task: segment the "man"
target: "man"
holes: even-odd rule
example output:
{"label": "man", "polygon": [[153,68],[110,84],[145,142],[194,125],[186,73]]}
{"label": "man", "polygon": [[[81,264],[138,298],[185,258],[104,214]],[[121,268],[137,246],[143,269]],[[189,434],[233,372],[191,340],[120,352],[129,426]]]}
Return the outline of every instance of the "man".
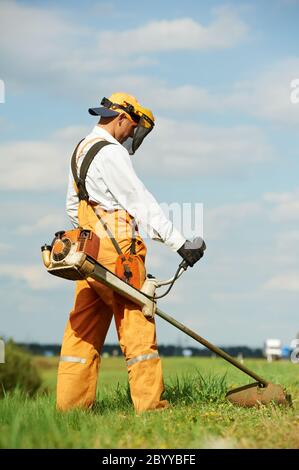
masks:
{"label": "man", "polygon": [[[100,247],[98,261],[114,273],[119,253],[129,254],[134,240],[135,255],[138,260],[142,282],[145,278],[144,264],[146,252],[145,244],[139,235],[136,223],[144,226],[152,238],[158,239],[180,254],[190,267],[203,256],[204,246],[196,247],[192,246],[165,216],[155,199],[147,190],[137,176],[133,168],[127,147],[132,155],[136,151],[145,137],[154,128],[154,118],[150,110],[142,107],[135,98],[124,93],[113,93],[109,99],[103,98],[101,107],[89,109],[89,113],[101,118],[92,131],[77,147],[73,157],[75,162],[70,173],[67,201],[67,212],[75,226],[93,230],[100,238]],[[131,396],[136,412],[165,408],[169,402],[160,398],[164,390],[161,363],[157,348],[155,323],[154,319],[145,318],[141,311],[136,305],[113,293],[110,289],[91,278],[77,282],[74,306],[65,330],[58,373],[57,396],[57,409],[65,410],[75,407],[90,407],[95,401],[100,352],[113,316],[114,317],[119,340],[127,364]],[[82,163],[89,150],[99,141],[105,141],[106,145],[95,155],[87,171],[85,183],[85,198],[80,192],[83,187],[74,184],[74,177],[77,182]]]}

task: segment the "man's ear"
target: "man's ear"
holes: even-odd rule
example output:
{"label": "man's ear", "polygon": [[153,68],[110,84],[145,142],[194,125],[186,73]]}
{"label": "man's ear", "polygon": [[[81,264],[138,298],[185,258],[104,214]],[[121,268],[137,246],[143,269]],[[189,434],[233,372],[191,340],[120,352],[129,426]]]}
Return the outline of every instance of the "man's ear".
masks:
{"label": "man's ear", "polygon": [[126,114],[124,113],[120,113],[118,117],[117,116],[118,122],[120,125],[126,118],[127,120]]}

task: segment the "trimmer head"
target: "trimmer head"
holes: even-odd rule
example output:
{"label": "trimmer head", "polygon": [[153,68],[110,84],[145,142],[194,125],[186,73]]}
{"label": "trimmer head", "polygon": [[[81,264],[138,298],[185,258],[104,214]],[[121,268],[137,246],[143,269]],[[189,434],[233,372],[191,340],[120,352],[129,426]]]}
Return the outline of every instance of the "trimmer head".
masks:
{"label": "trimmer head", "polygon": [[255,383],[243,386],[230,391],[226,394],[226,398],[233,404],[243,407],[250,407],[269,404],[271,403],[287,405],[291,405],[291,395],[286,394],[282,386],[275,384],[269,383],[265,386],[258,383]]}

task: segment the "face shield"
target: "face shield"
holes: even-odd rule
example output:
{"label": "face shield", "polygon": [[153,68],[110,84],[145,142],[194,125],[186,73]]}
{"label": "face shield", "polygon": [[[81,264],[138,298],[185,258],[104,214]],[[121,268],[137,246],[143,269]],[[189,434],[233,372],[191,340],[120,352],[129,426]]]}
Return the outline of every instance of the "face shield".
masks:
{"label": "face shield", "polygon": [[[133,155],[140,146],[146,136],[150,133],[154,126],[154,122],[150,117],[145,114],[141,115],[138,120],[138,124],[134,131],[133,137],[129,137],[124,143],[123,141],[123,146],[127,149],[130,155]],[[132,117],[135,122],[137,121]]]}
{"label": "face shield", "polygon": [[150,110],[141,106],[135,98],[129,95],[122,93],[116,93],[107,98],[103,98],[101,102],[102,107],[89,109],[90,114],[106,117],[112,117],[117,116],[118,113],[125,112],[128,116],[128,118],[138,124],[134,130],[133,137],[129,137],[126,141],[121,144],[128,150],[129,154],[133,155],[140,146],[146,136],[150,133],[154,126],[154,116]]}

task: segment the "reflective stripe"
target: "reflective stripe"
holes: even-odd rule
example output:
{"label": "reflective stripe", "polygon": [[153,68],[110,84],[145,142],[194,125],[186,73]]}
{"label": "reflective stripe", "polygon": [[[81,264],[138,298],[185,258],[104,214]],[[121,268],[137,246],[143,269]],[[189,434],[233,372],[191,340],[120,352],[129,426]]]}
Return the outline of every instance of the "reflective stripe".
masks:
{"label": "reflective stripe", "polygon": [[71,362],[85,364],[87,359],[78,357],[70,356],[61,356],[60,359],[61,362]]}
{"label": "reflective stripe", "polygon": [[155,358],[157,358],[159,357],[159,353],[157,352],[154,353],[146,354],[138,356],[132,359],[127,361],[127,366],[130,366],[138,362]]}

